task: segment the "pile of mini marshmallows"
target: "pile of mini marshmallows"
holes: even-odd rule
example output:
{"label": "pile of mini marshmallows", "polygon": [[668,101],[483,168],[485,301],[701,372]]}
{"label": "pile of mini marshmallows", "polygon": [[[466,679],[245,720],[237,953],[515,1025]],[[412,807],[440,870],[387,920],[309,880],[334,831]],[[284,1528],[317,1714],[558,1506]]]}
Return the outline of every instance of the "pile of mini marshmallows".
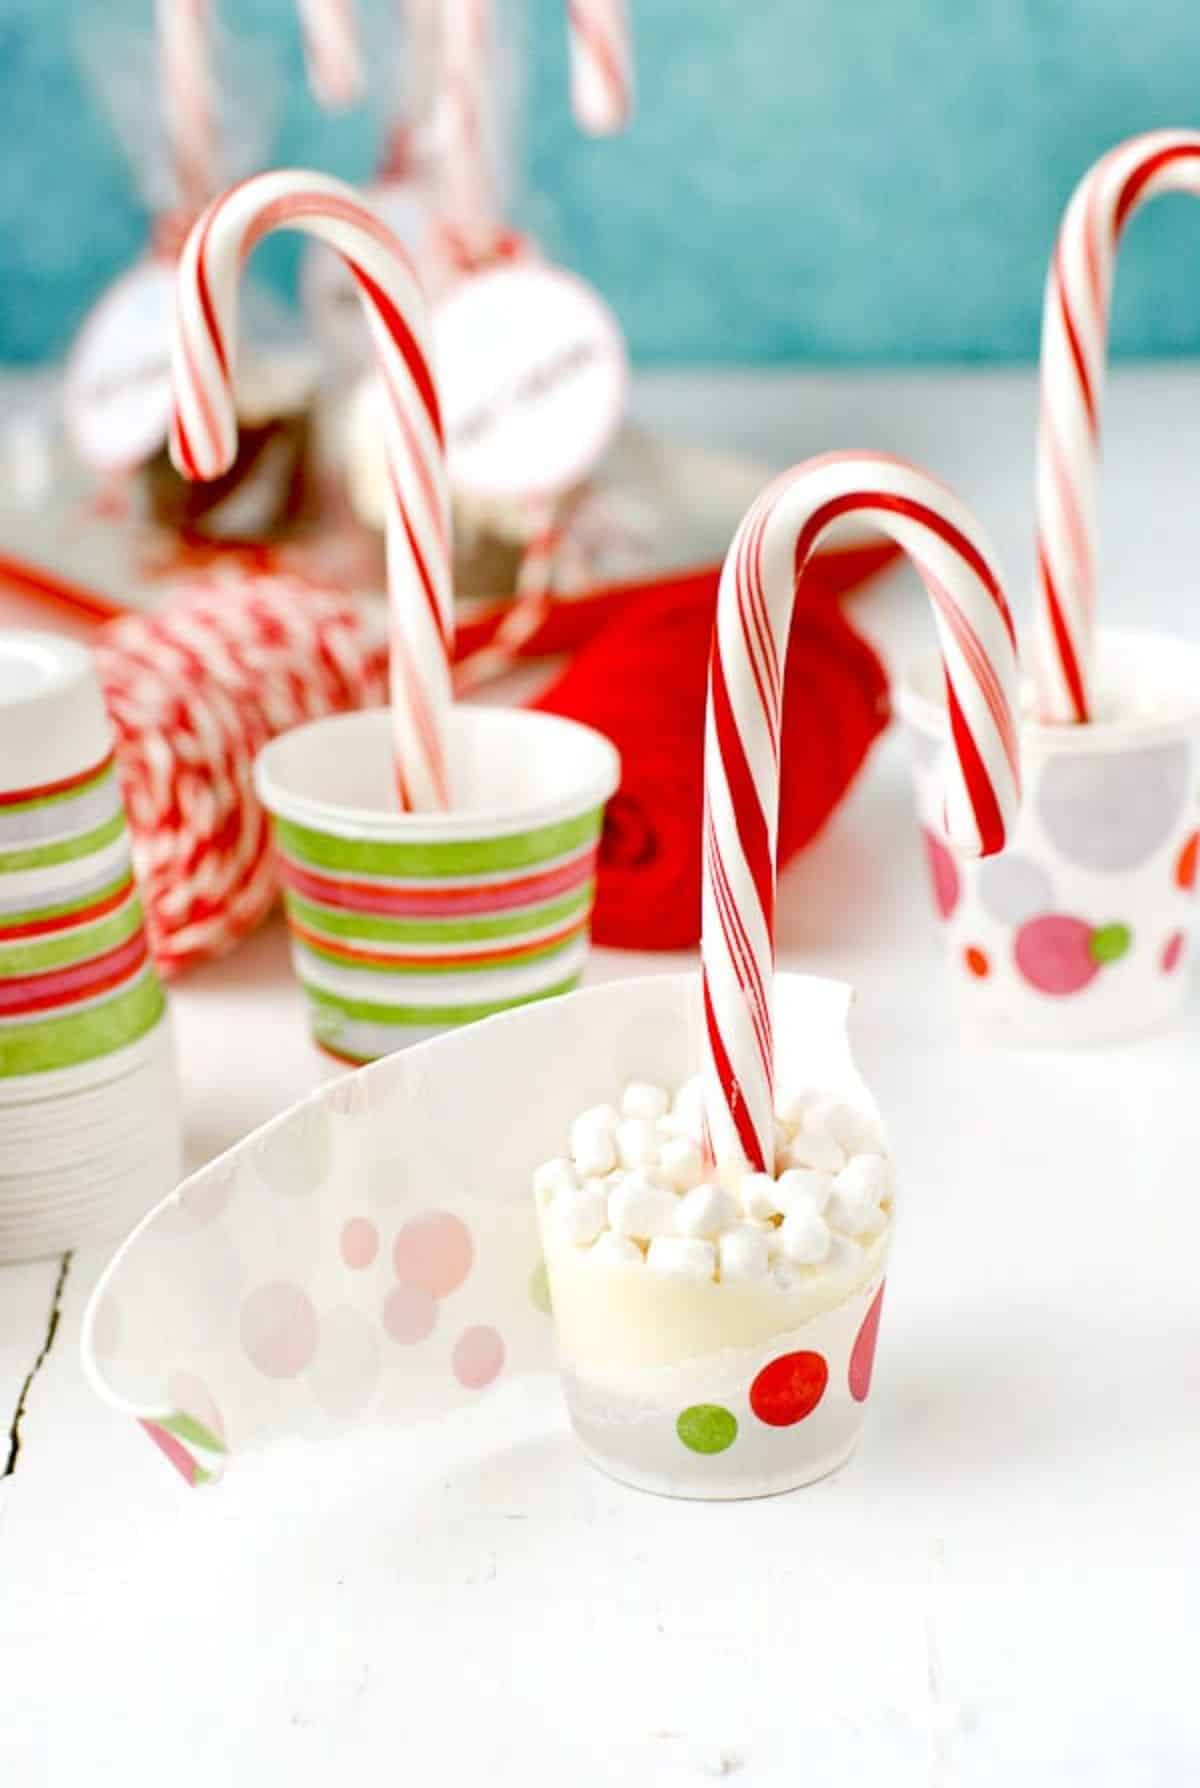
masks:
{"label": "pile of mini marshmallows", "polygon": [[866,1246],[887,1227],[892,1204],[892,1171],[877,1134],[848,1106],[815,1092],[802,1092],[780,1102],[775,1127],[775,1174],[749,1173],[734,1189],[718,1183],[703,1157],[703,1092],[699,1077],[684,1084],[673,1100],[663,1087],[637,1081],[626,1087],[619,1111],[607,1104],[584,1111],[571,1126],[569,1156],[547,1161],[534,1175],[534,1192],[549,1238],[567,1244],[604,1267],[642,1267],[672,1279],[771,1284],[787,1290],[823,1269],[852,1273]]}

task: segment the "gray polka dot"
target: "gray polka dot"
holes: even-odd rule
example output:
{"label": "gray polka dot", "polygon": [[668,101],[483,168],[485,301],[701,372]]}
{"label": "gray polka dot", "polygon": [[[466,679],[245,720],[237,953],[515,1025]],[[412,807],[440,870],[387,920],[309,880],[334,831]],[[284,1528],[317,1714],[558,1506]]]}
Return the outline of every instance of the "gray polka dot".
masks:
{"label": "gray polka dot", "polygon": [[982,861],[976,867],[976,891],[989,916],[1003,924],[1020,925],[1033,916],[1052,909],[1054,904],[1053,884],[1047,872],[1032,859],[1014,852],[1005,853]]}
{"label": "gray polka dot", "polygon": [[1099,756],[1067,754],[1053,759],[1043,769],[1035,799],[1036,812],[1052,842],[1069,863],[1092,871],[1126,871],[1143,863],[1167,842],[1182,813],[1190,791],[1191,749],[1185,742]]}

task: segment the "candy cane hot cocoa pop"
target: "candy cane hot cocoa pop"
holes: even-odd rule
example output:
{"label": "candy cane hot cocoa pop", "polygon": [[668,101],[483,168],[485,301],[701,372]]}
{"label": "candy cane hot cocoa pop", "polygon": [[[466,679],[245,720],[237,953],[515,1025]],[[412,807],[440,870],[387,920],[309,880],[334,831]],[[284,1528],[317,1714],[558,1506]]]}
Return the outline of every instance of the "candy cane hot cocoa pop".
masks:
{"label": "candy cane hot cocoa pop", "polygon": [[609,135],[624,129],[631,115],[633,70],[628,14],[626,0],[567,0],[571,91],[574,115],[581,129],[592,135]]}
{"label": "candy cane hot cocoa pop", "polygon": [[1001,850],[1021,799],[1015,706],[1017,666],[1013,626],[1007,604],[975,519],[949,491],[912,466],[872,455],[838,454],[804,463],[769,485],[745,517],[726,558],[720,586],[706,728],[702,941],[706,1043],[706,1107],[716,1162],[763,1171],[773,1160],[774,1042],[772,1016],[776,837],[780,766],[782,673],[795,595],[796,574],[832,523],[850,514],[891,536],[909,554],[931,598],[942,657],[954,761],[946,796],[946,831],[966,856],[986,856]]}
{"label": "candy cane hot cocoa pop", "polygon": [[232,389],[237,343],[237,293],[241,266],[258,242],[275,229],[294,228],[330,244],[350,265],[364,302],[382,376],[389,483],[387,532],[391,628],[391,684],[397,786],[402,806],[415,810],[445,808],[450,798],[444,736],[453,625],[449,518],[441,414],[430,369],[426,302],[406,249],[349,187],[333,178],[297,171],[276,171],[247,180],[212,203],[193,229],[181,257],[173,367],[175,406],[171,432],[172,459],[185,477],[214,478],[230,464],[236,451],[237,423]]}
{"label": "candy cane hot cocoa pop", "polygon": [[338,110],[351,106],[361,95],[364,77],[354,0],[299,0],[298,8],[302,31],[309,84],[314,96],[325,109]]}
{"label": "candy cane hot cocoa pop", "polygon": [[1162,192],[1200,192],[1200,131],[1157,131],[1125,141],[1100,159],[1077,186],[1062,221],[1047,281],[1041,352],[1041,403],[1037,464],[1037,586],[1035,670],[1041,719],[1054,723],[1077,723],[1092,720],[1095,611],[1096,494],[1101,401],[1107,351],[1109,310],[1117,247],[1125,224],[1139,206]]}

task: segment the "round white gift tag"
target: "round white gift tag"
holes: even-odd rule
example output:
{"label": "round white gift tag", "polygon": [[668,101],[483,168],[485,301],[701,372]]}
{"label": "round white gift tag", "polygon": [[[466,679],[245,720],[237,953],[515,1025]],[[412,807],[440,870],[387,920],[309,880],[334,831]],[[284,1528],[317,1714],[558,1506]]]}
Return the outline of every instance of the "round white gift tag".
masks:
{"label": "round white gift tag", "polygon": [[450,475],[455,488],[472,497],[495,500],[551,496],[579,482],[603,456],[623,419],[628,383],[628,360],[623,336],[614,314],[594,290],[573,275],[538,261],[492,268],[459,282],[434,312],[434,358],[445,423]]}
{"label": "round white gift tag", "polygon": [[152,456],[166,440],[171,406],[170,362],[176,271],[172,261],[154,258],[138,263],[110,286],[87,316],[69,355],[65,374],[64,419],[68,434],[81,457],[104,470],[136,466]]}

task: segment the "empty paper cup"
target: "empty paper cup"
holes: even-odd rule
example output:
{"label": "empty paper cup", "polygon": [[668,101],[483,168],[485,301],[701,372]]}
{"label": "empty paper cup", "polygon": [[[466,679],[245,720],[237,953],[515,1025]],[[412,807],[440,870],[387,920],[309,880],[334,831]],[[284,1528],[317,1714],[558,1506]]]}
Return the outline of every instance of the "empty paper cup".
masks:
{"label": "empty paper cup", "polygon": [[412,814],[395,810],[390,713],[381,709],[324,719],[293,731],[267,746],[256,761],[256,787],[272,821],[297,975],[307,997],[313,1036],[322,1047],[345,1061],[364,1062],[451,1028],[575,988],[586,960],[598,846],[605,803],[619,780],[619,760],[611,744],[595,731],[561,718],[519,710],[457,706],[449,712],[447,746],[455,805],[450,812]]}
{"label": "empty paper cup", "polygon": [[[584,1107],[618,1097],[631,1077],[676,1086],[697,1071],[704,1019],[698,975],[691,973],[616,982],[504,1014],[389,1057],[322,1089],[194,1175],[143,1222],[102,1277],[84,1321],[84,1363],[101,1396],[140,1423],[191,1484],[218,1476],[236,1453],[300,1435],[327,1440],[367,1421],[411,1428],[418,1420],[469,1407],[494,1384],[555,1366],[554,1326],[570,1415],[588,1456],[619,1479],[666,1493],[712,1499],[765,1494],[808,1483],[843,1463],[859,1438],[868,1399],[883,1289],[884,1249],[865,1259],[858,1277],[805,1314],[784,1291],[713,1285],[710,1320],[690,1309],[685,1327],[671,1324],[667,1300],[647,1326],[632,1325],[628,1300],[582,1310],[566,1277],[543,1265],[531,1180]],[[779,1057],[796,1080],[820,1084],[876,1122],[845,1037],[848,988],[782,973],[775,988]]]}
{"label": "empty paper cup", "polygon": [[919,817],[924,831],[935,903],[945,926],[953,981],[965,1019],[995,1041],[1074,1046],[1148,1031],[1172,1018],[1186,998],[1200,842],[1200,649],[1180,640],[1133,630],[1106,629],[1098,633],[1096,720],[1083,726],[1024,724],[1020,733],[1025,805],[1004,853],[979,862],[957,859],[941,825],[942,758],[947,736],[940,666],[931,659],[917,668],[901,692],[900,709],[914,736]]}

